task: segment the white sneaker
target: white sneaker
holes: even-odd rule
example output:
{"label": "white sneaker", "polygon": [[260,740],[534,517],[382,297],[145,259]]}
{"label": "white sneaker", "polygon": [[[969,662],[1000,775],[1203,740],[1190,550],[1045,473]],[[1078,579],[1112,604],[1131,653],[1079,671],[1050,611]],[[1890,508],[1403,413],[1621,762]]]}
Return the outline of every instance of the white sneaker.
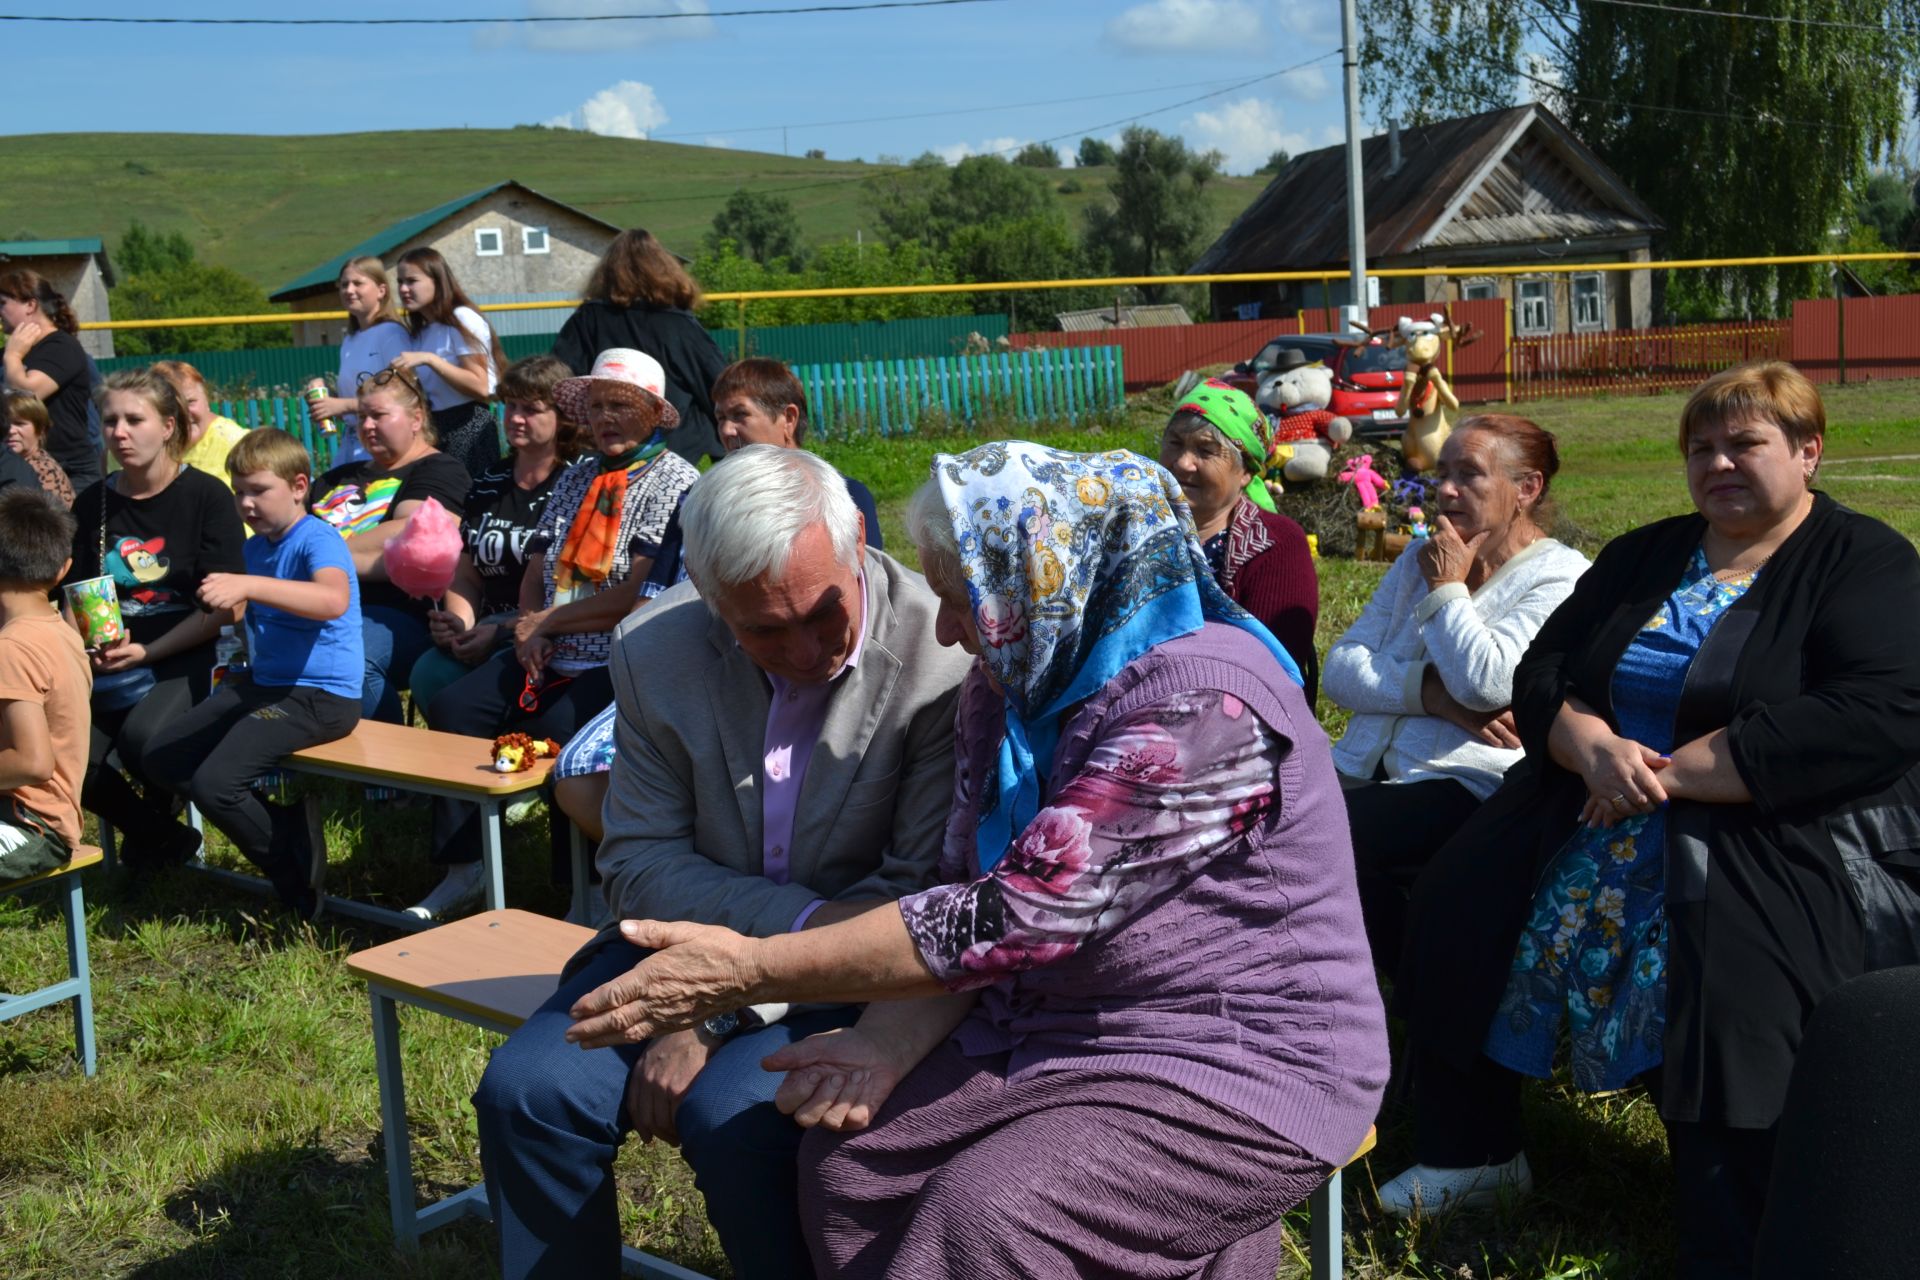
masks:
{"label": "white sneaker", "polygon": [[1526,1195],[1533,1190],[1533,1178],[1524,1152],[1503,1164],[1452,1169],[1415,1164],[1379,1188],[1378,1196],[1382,1209],[1391,1217],[1402,1218],[1436,1214],[1446,1210],[1491,1206],[1504,1196]]}
{"label": "white sneaker", "polygon": [[482,898],[485,886],[484,868],[480,862],[453,865],[442,882],[418,903],[405,909],[405,913],[423,920],[440,920],[476,905]]}

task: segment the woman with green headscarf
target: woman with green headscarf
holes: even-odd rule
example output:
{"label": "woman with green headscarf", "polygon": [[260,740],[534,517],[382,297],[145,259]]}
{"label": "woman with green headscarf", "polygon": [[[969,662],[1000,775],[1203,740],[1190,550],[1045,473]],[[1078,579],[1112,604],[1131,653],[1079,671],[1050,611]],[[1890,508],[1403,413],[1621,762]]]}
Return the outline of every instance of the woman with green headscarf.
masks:
{"label": "woman with green headscarf", "polygon": [[1216,582],[1231,599],[1265,624],[1291,655],[1302,672],[1310,707],[1317,692],[1318,664],[1313,642],[1318,610],[1318,581],[1304,530],[1277,510],[1263,476],[1272,439],[1268,421],[1247,394],[1215,380],[1197,386],[1180,402],[1163,431],[1158,458],[1180,484]]}

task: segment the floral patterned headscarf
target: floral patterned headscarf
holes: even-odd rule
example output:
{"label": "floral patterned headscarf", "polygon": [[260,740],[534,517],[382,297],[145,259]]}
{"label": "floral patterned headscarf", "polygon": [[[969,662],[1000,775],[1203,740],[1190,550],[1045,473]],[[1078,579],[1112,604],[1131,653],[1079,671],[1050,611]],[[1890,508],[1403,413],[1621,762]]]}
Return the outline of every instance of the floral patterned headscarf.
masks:
{"label": "floral patterned headscarf", "polygon": [[995,784],[984,787],[978,842],[981,867],[991,868],[1038,811],[1040,782],[1051,768],[1065,711],[1093,694],[1155,645],[1196,631],[1207,619],[1230,623],[1259,638],[1290,678],[1301,684],[1298,667],[1265,627],[1224,595],[1210,571],[1177,482],[1157,464],[1128,451],[1078,455],[1025,442],[994,442],[958,455],[938,455],[932,471],[952,523],[986,665],[1005,693],[1007,708]]}

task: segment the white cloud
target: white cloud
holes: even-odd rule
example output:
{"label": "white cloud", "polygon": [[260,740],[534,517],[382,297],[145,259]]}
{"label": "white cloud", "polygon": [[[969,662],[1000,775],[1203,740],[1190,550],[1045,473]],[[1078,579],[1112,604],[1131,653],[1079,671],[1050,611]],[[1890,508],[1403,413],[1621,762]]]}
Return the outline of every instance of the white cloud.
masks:
{"label": "white cloud", "polygon": [[1010,137],[1001,137],[986,140],[976,145],[963,142],[940,147],[930,148],[934,153],[941,156],[948,165],[956,164],[961,160],[975,155],[998,154],[1009,160],[1030,140]]}
{"label": "white cloud", "polygon": [[526,0],[527,16],[542,18],[623,14],[684,14],[688,17],[665,21],[611,22],[607,21],[515,23],[483,26],[476,29],[475,44],[488,49],[517,44],[533,50],[595,53],[679,40],[712,38],[715,24],[706,15],[710,10],[709,0]]}
{"label": "white cloud", "polygon": [[1186,120],[1181,131],[1190,144],[1199,150],[1218,149],[1226,158],[1225,168],[1229,173],[1248,174],[1265,162],[1273,151],[1283,149],[1295,155],[1311,148],[1307,133],[1285,129],[1283,110],[1269,101],[1250,97],[1199,113]]}
{"label": "white cloud", "polygon": [[1125,50],[1141,53],[1208,51],[1241,54],[1266,48],[1269,26],[1256,6],[1246,0],[1150,0],[1129,8],[1110,21],[1105,30],[1106,41]]}
{"label": "white cloud", "polygon": [[554,127],[580,129],[607,136],[631,139],[644,139],[668,121],[668,114],[651,87],[641,82],[628,80],[620,82],[592,96],[578,110],[554,117],[544,123]]}
{"label": "white cloud", "polygon": [[1307,101],[1317,100],[1328,95],[1332,88],[1332,83],[1320,66],[1315,65],[1290,71],[1279,78],[1279,88],[1290,96]]}
{"label": "white cloud", "polygon": [[711,148],[722,149],[732,149],[735,141],[729,137],[708,135],[703,138],[701,145]]}

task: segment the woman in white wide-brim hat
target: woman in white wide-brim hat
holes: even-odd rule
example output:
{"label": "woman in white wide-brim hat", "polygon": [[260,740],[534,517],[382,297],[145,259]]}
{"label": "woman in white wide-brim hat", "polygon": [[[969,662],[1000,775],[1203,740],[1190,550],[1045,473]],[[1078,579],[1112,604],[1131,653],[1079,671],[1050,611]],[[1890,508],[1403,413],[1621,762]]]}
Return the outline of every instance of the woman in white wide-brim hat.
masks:
{"label": "woman in white wide-brim hat", "polygon": [[[664,372],[653,356],[621,347],[600,352],[589,375],[563,380],[553,390],[556,408],[584,426],[591,449],[556,481],[529,549],[514,643],[442,691],[426,709],[430,728],[485,738],[511,731],[563,741],[613,699],[607,666],[615,625],[650,596],[654,565],[675,536],[680,502],[699,474],[694,467],[667,448],[667,434],[678,425],[678,415],[664,397]],[[440,799],[434,804],[434,860],[449,867],[444,881],[409,912],[423,918],[438,919],[478,900],[482,885],[480,819],[477,805]]]}

